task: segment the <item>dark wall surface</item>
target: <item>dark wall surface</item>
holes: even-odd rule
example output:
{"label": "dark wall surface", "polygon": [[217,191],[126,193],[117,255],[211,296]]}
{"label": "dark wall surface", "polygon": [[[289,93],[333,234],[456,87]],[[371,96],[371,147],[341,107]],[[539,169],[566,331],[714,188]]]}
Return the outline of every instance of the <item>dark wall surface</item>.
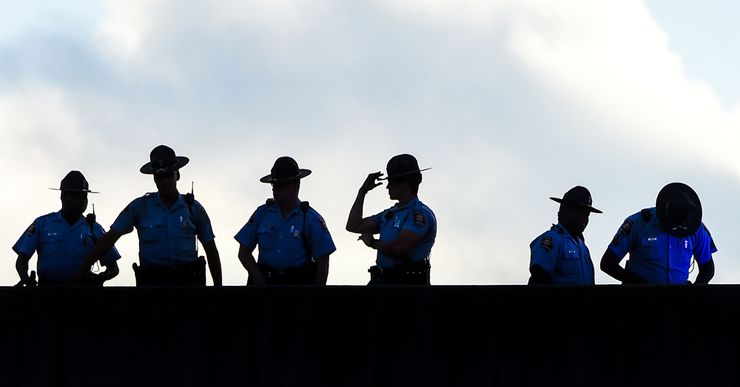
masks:
{"label": "dark wall surface", "polygon": [[0,288],[0,350],[2,354],[0,386],[423,386],[549,386],[725,386],[740,385],[740,286],[690,286],[668,287],[640,286],[553,287],[497,286],[437,286],[421,288],[312,287],[298,288],[66,288]]}

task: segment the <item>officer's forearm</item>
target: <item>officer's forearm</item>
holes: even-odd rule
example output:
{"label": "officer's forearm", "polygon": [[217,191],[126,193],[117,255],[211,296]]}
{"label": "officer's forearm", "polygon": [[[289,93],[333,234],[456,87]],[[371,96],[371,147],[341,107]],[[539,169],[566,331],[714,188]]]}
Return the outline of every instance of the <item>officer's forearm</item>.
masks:
{"label": "officer's forearm", "polygon": [[203,245],[206,253],[207,262],[212,278],[214,286],[222,286],[222,272],[219,252],[216,246],[215,241],[211,241]]}
{"label": "officer's forearm", "polygon": [[347,223],[346,228],[347,231],[357,233],[363,233],[362,229],[363,211],[364,203],[366,192],[360,190],[353,204],[349,214]]}
{"label": "officer's forearm", "polygon": [[624,283],[630,284],[645,283],[643,279],[637,275],[623,268],[619,264],[619,259],[608,247],[602,258],[600,263],[600,267],[603,272]]}
{"label": "officer's forearm", "polygon": [[552,275],[547,271],[539,265],[534,265],[530,267],[531,276],[528,283],[528,284],[532,285],[539,284],[552,284]]}
{"label": "officer's forearm", "polygon": [[713,260],[711,260],[706,263],[702,265],[698,265],[699,269],[699,273],[698,274],[695,282],[698,284],[708,284],[713,277],[715,272],[715,266]]}
{"label": "officer's forearm", "polygon": [[99,239],[86,258],[84,262],[83,267],[79,270],[82,272],[87,272],[94,263],[102,258],[114,246],[116,241],[120,238],[121,234],[112,229],[111,229]]}
{"label": "officer's forearm", "polygon": [[317,270],[315,284],[318,285],[326,285],[328,279],[329,267],[329,256],[327,255],[316,259],[317,266]]}
{"label": "officer's forearm", "polygon": [[116,262],[115,262],[105,265],[104,264],[105,269],[102,273],[98,274],[98,278],[102,281],[104,282],[112,279],[116,277],[119,273],[119,268]]}
{"label": "officer's forearm", "polygon": [[23,282],[27,281],[29,278],[28,270],[30,257],[24,254],[19,254],[16,261],[16,269],[20,279]]}
{"label": "officer's forearm", "polygon": [[250,276],[255,275],[255,273],[259,272],[259,268],[253,255],[251,251],[243,245],[240,245],[239,251],[238,253],[238,257],[243,266],[248,272]]}

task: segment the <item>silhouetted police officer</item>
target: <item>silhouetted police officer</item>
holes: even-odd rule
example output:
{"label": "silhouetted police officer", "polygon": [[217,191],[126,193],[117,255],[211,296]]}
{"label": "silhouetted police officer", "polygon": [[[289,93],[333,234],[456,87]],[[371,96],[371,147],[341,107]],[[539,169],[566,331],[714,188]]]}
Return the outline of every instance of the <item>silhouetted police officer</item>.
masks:
{"label": "silhouetted police officer", "polygon": [[[34,252],[38,252],[37,268],[40,285],[62,285],[74,278],[97,240],[106,233],[101,225],[96,222],[93,213],[86,218],[82,216],[88,205],[87,193],[97,193],[90,190],[84,175],[78,171],[71,171],[61,181],[59,190],[62,207],[60,211],[41,216],[32,223],[12,248],[18,255],[16,266],[21,281],[18,285],[35,286],[35,279],[28,275],[28,263]],[[106,270],[98,274],[86,271],[81,282],[88,285],[101,285],[106,281],[115,277],[119,271],[116,261],[121,257],[112,244],[104,252],[100,260]]]}
{"label": "silhouetted police officer", "polygon": [[[714,275],[714,265],[712,254],[717,251],[712,238],[702,221],[702,208],[698,195],[688,185],[681,183],[672,183],[667,185],[659,192],[655,207],[645,209],[627,218],[602,257],[601,270],[624,283],[681,284],[687,283],[692,257],[697,260],[699,271],[696,283],[708,283]],[[623,269],[618,263],[628,252],[631,256]]]}
{"label": "silhouetted police officer", "polygon": [[[272,284],[287,285],[325,285],[327,280],[329,267],[329,257],[336,249],[325,222],[319,213],[309,206],[309,202],[301,202],[298,197],[301,179],[311,174],[310,170],[299,168],[297,162],[289,157],[280,157],[275,161],[270,174],[260,179],[261,183],[268,183],[272,185],[273,198],[258,208],[234,238],[240,243],[239,258],[249,275],[249,284],[258,285]],[[253,251],[259,245],[259,261],[255,262]]]}
{"label": "silhouetted police officer", "polygon": [[594,269],[589,250],[586,245],[583,233],[588,225],[590,213],[603,213],[592,207],[592,200],[590,192],[585,187],[577,186],[565,193],[562,199],[551,197],[553,201],[560,203],[558,214],[558,224],[552,226],[550,230],[537,237],[530,245],[531,256],[529,270],[531,274],[529,284],[569,284],[590,285],[594,284]]}
{"label": "silhouetted police officer", "polygon": [[[347,231],[360,234],[360,238],[368,247],[377,250],[376,265],[370,268],[371,279],[369,285],[392,284],[408,284],[419,285],[430,284],[430,253],[435,241],[437,230],[437,221],[433,211],[419,200],[418,191],[422,176],[418,163],[414,156],[407,154],[392,156],[387,165],[387,178],[382,178],[380,172],[370,173],[360,188],[356,199],[351,209],[346,226]],[[382,183],[377,181],[388,179],[387,189],[390,199],[399,201],[396,205],[371,217],[363,218],[364,199],[368,192]],[[374,239],[374,234],[381,234],[379,239]]]}
{"label": "silhouetted police officer", "polygon": [[172,148],[164,145],[159,145],[153,149],[150,155],[150,161],[141,167],[140,173],[152,175],[159,192],[147,194],[131,202],[120,214],[109,231],[98,243],[90,254],[86,262],[86,267],[96,260],[99,254],[113,244],[123,235],[131,232],[136,227],[139,238],[139,256],[140,266],[134,265],[137,285],[205,285],[205,260],[197,254],[196,236],[203,244],[214,285],[219,287],[222,283],[221,264],[212,229],[210,220],[204,208],[191,194],[181,195],[176,187],[180,176],[179,170],[190,161],[187,157],[177,156]]}

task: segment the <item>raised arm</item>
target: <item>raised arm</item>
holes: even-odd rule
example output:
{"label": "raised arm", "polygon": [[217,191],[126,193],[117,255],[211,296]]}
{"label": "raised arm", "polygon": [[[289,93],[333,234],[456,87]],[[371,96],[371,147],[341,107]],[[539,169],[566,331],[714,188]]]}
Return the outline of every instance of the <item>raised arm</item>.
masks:
{"label": "raised arm", "polygon": [[379,232],[379,228],[377,223],[371,217],[363,218],[363,209],[365,196],[368,192],[381,184],[376,180],[383,174],[380,172],[375,172],[368,175],[359,190],[356,198],[349,213],[346,230],[354,233],[365,234],[367,233],[374,234]]}

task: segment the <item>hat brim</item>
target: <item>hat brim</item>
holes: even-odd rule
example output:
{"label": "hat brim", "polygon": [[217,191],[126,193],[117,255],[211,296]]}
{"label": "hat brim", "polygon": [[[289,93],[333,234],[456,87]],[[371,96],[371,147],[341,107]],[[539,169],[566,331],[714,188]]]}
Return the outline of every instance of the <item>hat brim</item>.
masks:
{"label": "hat brim", "polygon": [[87,190],[81,189],[64,189],[64,190],[56,188],[49,188],[50,190],[68,192],[83,192],[95,194],[98,194],[99,192],[89,190],[88,188]]}
{"label": "hat brim", "polygon": [[[686,184],[680,183],[672,183],[667,185],[660,191],[656,200],[656,214],[661,227],[670,234],[677,237],[684,238],[692,235],[697,232],[702,222],[703,212],[700,199],[694,190]],[[685,227],[676,228],[669,220],[666,210],[667,204],[674,200],[685,200],[687,199],[694,203],[696,207],[688,213],[688,219]]]}
{"label": "hat brim", "polygon": [[407,176],[414,174],[419,173],[429,170],[433,168],[425,168],[423,169],[416,170],[414,171],[406,172],[402,174],[399,174],[391,176],[384,177],[380,177],[376,180],[387,180],[394,179]]}
{"label": "hat brim", "polygon": [[294,177],[282,178],[274,178],[271,174],[265,176],[260,179],[260,182],[265,183],[271,184],[278,183],[285,183],[294,181],[299,180],[308,176],[313,172],[307,169],[299,169],[299,173]]}
{"label": "hat brim", "polygon": [[[189,158],[182,156],[176,156],[177,162],[176,164],[163,168],[162,172],[172,172],[176,171],[180,169],[189,163]],[[150,161],[140,168],[140,172],[144,174],[154,174],[159,171],[154,169]]]}
{"label": "hat brim", "polygon": [[561,204],[572,205],[585,208],[589,210],[590,212],[595,213],[599,213],[599,214],[603,213],[602,211],[595,208],[590,205],[584,203],[580,203],[571,201],[567,201],[560,198],[550,197],[550,199],[556,202]]}

